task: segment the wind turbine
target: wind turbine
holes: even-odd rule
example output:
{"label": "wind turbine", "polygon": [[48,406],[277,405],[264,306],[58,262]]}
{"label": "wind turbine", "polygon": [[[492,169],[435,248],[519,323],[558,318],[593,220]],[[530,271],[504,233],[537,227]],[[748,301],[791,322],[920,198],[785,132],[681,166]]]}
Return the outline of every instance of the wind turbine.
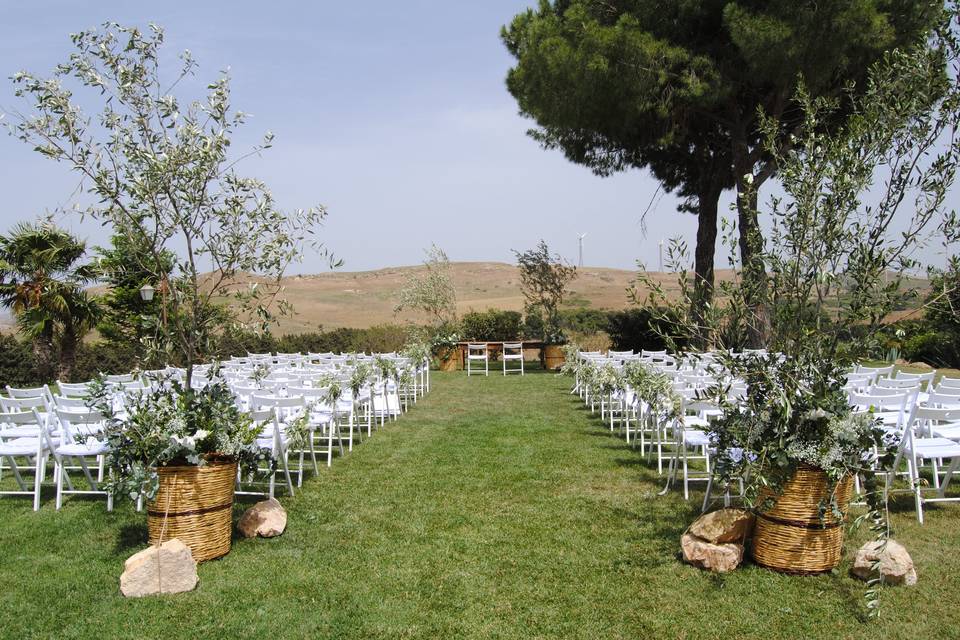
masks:
{"label": "wind turbine", "polygon": [[587,233],[578,234],[579,256],[579,268],[583,268],[583,239],[586,237]]}

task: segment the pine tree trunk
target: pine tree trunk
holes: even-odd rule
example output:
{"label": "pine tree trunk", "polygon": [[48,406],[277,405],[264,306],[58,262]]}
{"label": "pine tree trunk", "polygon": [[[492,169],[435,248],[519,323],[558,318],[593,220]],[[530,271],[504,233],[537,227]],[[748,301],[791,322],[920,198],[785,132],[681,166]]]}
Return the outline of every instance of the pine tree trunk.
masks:
{"label": "pine tree trunk", "polygon": [[712,347],[709,332],[705,325],[706,308],[712,303],[715,281],[715,269],[714,260],[717,234],[718,200],[723,190],[712,186],[704,189],[698,198],[698,225],[696,239],[694,272],[695,276],[694,291],[691,309],[691,317],[697,329],[692,339],[695,347],[702,349]]}

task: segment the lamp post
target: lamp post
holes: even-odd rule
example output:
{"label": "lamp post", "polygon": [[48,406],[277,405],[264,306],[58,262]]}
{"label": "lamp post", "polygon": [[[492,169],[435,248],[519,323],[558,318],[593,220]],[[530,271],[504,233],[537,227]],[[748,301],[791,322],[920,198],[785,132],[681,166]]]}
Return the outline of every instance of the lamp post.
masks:
{"label": "lamp post", "polygon": [[659,270],[662,274],[663,270],[663,250],[664,242],[661,238],[658,243],[659,255]]}
{"label": "lamp post", "polygon": [[149,282],[144,284],[140,289],[140,293],[141,299],[145,302],[153,301],[155,292],[159,290],[161,297],[161,320],[163,328],[166,329],[167,320],[166,307],[166,296],[168,289],[167,279],[163,275],[158,288],[154,288]]}

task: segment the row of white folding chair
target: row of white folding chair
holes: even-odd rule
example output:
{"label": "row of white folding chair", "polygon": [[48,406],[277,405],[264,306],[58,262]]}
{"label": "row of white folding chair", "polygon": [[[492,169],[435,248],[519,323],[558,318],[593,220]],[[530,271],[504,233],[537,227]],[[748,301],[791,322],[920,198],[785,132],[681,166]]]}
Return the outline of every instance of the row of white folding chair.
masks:
{"label": "row of white folding chair", "polygon": [[[33,509],[38,511],[40,504],[40,489],[46,473],[47,458],[53,457],[56,488],[56,510],[61,508],[64,494],[102,495],[106,497],[108,511],[113,509],[113,496],[99,486],[104,474],[104,456],[109,449],[103,434],[103,418],[99,413],[86,410],[74,411],[59,409],[42,416],[35,407],[28,410],[0,413],[0,457],[6,458],[19,490],[0,491],[0,494],[33,495]],[[34,480],[33,488],[29,490],[16,459],[27,459],[33,467]],[[69,475],[69,469],[81,468],[89,485],[89,489],[76,489]],[[97,465],[96,479],[90,472],[87,459],[92,459]],[[79,462],[79,467],[66,464],[75,461]]]}
{"label": "row of white folding chair", "polygon": [[[909,491],[913,494],[918,521],[923,524],[924,519],[923,510],[925,503],[958,502],[960,498],[947,496],[945,492],[953,476],[960,466],[960,408],[940,408],[914,404],[902,433],[894,468],[896,470],[902,461],[906,460]],[[925,462],[929,463],[933,486],[927,487],[920,480],[920,474]],[[894,475],[888,475],[885,487],[887,492],[895,491],[892,486]],[[935,491],[934,497],[925,497],[924,492]],[[944,469],[944,461],[950,459],[950,464]]]}

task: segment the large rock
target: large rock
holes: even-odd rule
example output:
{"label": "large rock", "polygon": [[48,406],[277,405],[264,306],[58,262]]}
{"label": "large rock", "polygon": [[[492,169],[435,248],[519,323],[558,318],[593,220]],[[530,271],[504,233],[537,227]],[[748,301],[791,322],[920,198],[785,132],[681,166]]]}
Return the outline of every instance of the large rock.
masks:
{"label": "large rock", "polygon": [[125,561],[124,570],[120,578],[120,590],[125,597],[139,597],[151,595],[180,593],[193,590],[198,583],[197,566],[189,548],[180,540],[173,538],[158,546],[154,545],[133,555]]}
{"label": "large rock", "polygon": [[688,533],[714,544],[734,543],[743,544],[746,539],[752,532],[755,521],[754,515],[748,511],[740,509],[726,508],[704,514],[697,518],[689,528]]}
{"label": "large rock", "polygon": [[715,572],[722,573],[732,571],[737,568],[743,559],[744,549],[743,545],[732,543],[715,544],[686,532],[681,539],[681,544],[684,561],[695,566]]}
{"label": "large rock", "polygon": [[879,558],[879,571],[883,579],[884,584],[913,586],[917,581],[917,574],[911,557],[902,545],[893,540],[888,540],[884,548],[880,550],[882,543],[878,541],[870,541],[863,545],[857,552],[851,572],[855,576],[864,580],[869,580],[877,577],[877,572],[872,568]]}
{"label": "large rock", "polygon": [[287,523],[287,514],[281,504],[274,497],[267,500],[259,502],[248,509],[241,517],[238,523],[238,531],[245,537],[250,538],[258,536],[265,537],[274,537],[283,533]]}

